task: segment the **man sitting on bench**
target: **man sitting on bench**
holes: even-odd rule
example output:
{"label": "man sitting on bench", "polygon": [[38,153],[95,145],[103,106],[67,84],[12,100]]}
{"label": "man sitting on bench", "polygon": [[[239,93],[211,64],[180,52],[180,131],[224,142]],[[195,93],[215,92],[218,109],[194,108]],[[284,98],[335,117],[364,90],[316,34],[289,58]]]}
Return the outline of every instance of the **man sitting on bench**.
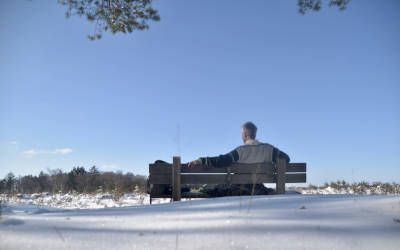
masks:
{"label": "man sitting on bench", "polygon": [[[285,158],[289,163],[290,159],[288,155],[267,143],[262,143],[257,140],[256,139],[257,128],[253,122],[246,122],[242,127],[241,135],[244,143],[244,145],[240,146],[226,154],[213,157],[201,157],[198,159],[188,163],[188,168],[195,166],[202,165],[206,167],[225,167],[229,166],[233,163],[243,163],[247,164],[256,163],[271,162],[275,161],[278,156]],[[201,191],[206,193],[210,196],[217,197],[215,196],[238,195],[263,195],[271,193],[272,189],[267,188],[261,183],[253,183],[255,184],[231,185],[230,186],[222,184],[210,186],[211,185],[206,185]]]}

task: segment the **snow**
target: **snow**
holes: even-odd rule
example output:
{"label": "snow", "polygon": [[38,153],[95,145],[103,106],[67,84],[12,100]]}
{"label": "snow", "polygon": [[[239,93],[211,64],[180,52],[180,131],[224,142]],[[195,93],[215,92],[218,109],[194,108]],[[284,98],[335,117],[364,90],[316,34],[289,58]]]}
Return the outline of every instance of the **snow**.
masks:
{"label": "snow", "polygon": [[[0,199],[7,200],[9,203],[14,204],[35,205],[49,207],[69,209],[93,209],[113,207],[122,207],[149,204],[150,199],[148,194],[136,193],[128,193],[124,194],[120,197],[116,197],[115,195],[109,193],[89,194],[82,194],[74,193],[60,194],[38,193],[32,194],[18,194],[15,196],[8,198],[4,195],[0,195]],[[155,199],[153,203],[165,203],[170,201],[170,199]]]}
{"label": "snow", "polygon": [[301,188],[294,188],[297,190],[301,193],[304,194],[346,194],[367,195],[374,195],[399,194],[399,184],[393,184],[393,191],[383,190],[381,186],[374,186],[367,188],[359,186],[354,187],[348,186],[349,187],[335,188],[330,186],[324,187],[319,187],[313,188],[309,187]]}
{"label": "snow", "polygon": [[75,209],[53,208],[28,204],[8,203],[4,209],[0,224],[0,249],[341,249],[400,249],[400,197],[388,195],[382,196],[347,195],[293,195],[284,195],[228,197],[177,202],[161,204],[94,209]]}
{"label": "snow", "polygon": [[[82,194],[76,193],[76,192],[64,194],[58,193],[54,194],[46,193],[22,194],[18,194],[8,198],[6,194],[0,194],[0,200],[6,200],[12,204],[25,204],[67,209],[94,209],[116,207],[136,206],[139,205],[149,204],[150,198],[148,194],[136,192],[137,193],[128,193],[118,196],[112,193]],[[400,185],[394,183],[384,188],[379,185],[342,185],[338,187],[327,186],[319,187],[311,186],[305,187],[289,186],[286,193],[317,194],[329,195],[333,194],[362,195],[400,195]],[[167,203],[171,202],[169,198],[162,199],[153,199],[153,204]]]}

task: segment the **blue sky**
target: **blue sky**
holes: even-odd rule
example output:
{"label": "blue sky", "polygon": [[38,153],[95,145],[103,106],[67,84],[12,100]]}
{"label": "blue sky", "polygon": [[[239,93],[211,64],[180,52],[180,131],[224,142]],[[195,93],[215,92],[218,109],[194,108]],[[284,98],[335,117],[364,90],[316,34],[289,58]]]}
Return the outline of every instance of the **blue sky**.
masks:
{"label": "blue sky", "polygon": [[155,1],[154,5],[159,11],[162,20],[151,24],[150,30],[124,35],[105,34],[101,41],[91,42],[85,37],[95,28],[80,17],[64,18],[65,8],[54,1],[0,1],[0,179],[11,171],[17,174],[37,174],[42,170],[58,168],[68,171],[75,166],[98,166],[104,170],[119,170],[147,175],[148,163],[158,159],[171,160],[173,155],[181,155],[184,162],[203,156],[212,156],[227,152],[241,144],[240,127],[247,120],[253,121],[259,128],[258,138],[276,146],[290,155],[293,162],[308,162],[308,182],[316,184],[339,179],[350,181],[400,181],[400,25],[400,5],[398,1],[351,1],[346,12],[326,7],[320,12],[303,16],[297,13],[297,1],[254,1],[246,4],[240,1]]}

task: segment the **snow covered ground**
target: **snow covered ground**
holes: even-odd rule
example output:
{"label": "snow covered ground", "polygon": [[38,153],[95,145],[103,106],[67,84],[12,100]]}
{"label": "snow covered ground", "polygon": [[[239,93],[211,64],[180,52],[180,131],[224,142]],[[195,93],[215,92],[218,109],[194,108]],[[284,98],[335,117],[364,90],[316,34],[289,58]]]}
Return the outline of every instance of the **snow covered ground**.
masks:
{"label": "snow covered ground", "polygon": [[[34,205],[57,208],[74,209],[93,209],[115,207],[121,207],[148,204],[150,199],[148,194],[138,193],[127,193],[118,198],[113,195],[108,193],[90,194],[82,194],[74,193],[60,194],[38,193],[33,194],[19,194],[12,197],[6,198],[6,195],[0,195],[0,199],[5,200],[12,204]],[[153,202],[156,203],[162,203],[169,202],[170,199],[158,199]]]}
{"label": "snow covered ground", "polygon": [[231,197],[186,201],[162,204],[96,209],[64,209],[25,204],[9,204],[4,208],[0,224],[0,249],[342,249],[400,249],[400,196],[314,195],[273,195],[275,196]]}
{"label": "snow covered ground", "polygon": [[386,189],[379,185],[375,186],[369,185],[369,187],[356,186],[354,187],[350,186],[337,188],[331,186],[319,187],[311,187],[295,188],[295,190],[303,194],[334,194],[367,195],[385,195],[390,194],[395,195],[393,194],[400,195],[400,184],[391,184],[389,188]]}
{"label": "snow covered ground", "polygon": [[[139,205],[149,204],[150,199],[148,194],[138,193],[126,193],[117,198],[114,194],[108,193],[87,194],[69,193],[63,194],[37,193],[32,194],[18,194],[8,198],[5,194],[0,194],[0,200],[7,200],[9,203],[14,204],[35,205],[48,207],[70,209],[94,209],[116,207],[134,206]],[[314,186],[302,187],[297,187],[295,186],[287,188],[287,193],[316,194],[331,195],[329,194],[366,195],[386,195],[390,194],[395,195],[400,195],[400,184],[391,184],[385,188],[380,185],[368,185],[364,186],[358,185],[344,185],[337,187],[328,186],[318,187]],[[153,203],[157,204],[164,203],[168,203],[171,199],[154,199]],[[268,186],[274,188],[274,185]]]}

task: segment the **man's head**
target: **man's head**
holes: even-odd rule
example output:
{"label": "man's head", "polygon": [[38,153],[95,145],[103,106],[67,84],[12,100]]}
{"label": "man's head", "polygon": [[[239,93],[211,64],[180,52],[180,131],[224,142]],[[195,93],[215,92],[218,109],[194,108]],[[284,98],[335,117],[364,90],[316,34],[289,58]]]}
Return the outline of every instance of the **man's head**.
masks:
{"label": "man's head", "polygon": [[243,142],[245,142],[250,139],[254,139],[256,138],[257,128],[254,123],[250,122],[247,122],[242,125],[242,136]]}

